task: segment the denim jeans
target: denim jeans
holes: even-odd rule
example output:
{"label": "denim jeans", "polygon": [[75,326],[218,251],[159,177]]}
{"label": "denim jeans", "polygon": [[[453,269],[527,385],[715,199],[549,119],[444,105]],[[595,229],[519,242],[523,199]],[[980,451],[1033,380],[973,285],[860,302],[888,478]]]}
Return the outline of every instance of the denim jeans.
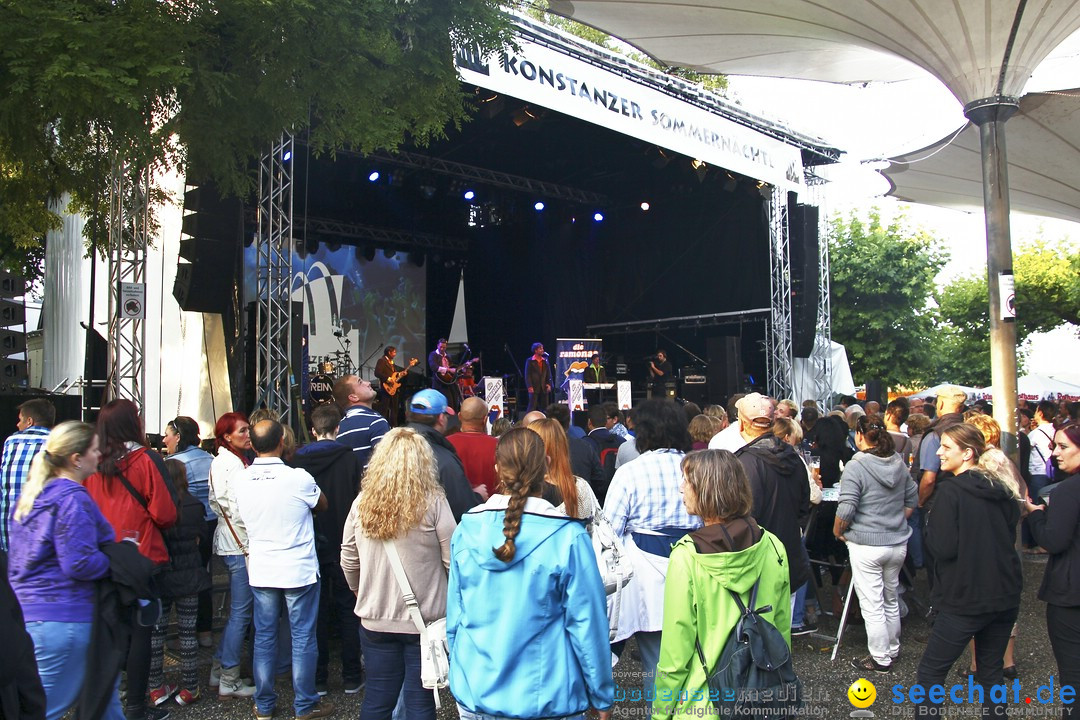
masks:
{"label": "denim jeans", "polygon": [[229,573],[230,581],[230,607],[228,619],[220,642],[214,654],[214,659],[220,660],[222,667],[229,668],[238,666],[241,661],[245,636],[252,619],[253,605],[253,596],[248,580],[246,560],[243,555],[227,555],[221,557]]}
{"label": "denim jeans", "polygon": [[[47,622],[33,621],[26,623],[26,628],[33,641],[39,675],[46,694],[46,720],[56,720],[64,715],[78,700],[84,680],[92,628],[92,623]],[[102,720],[125,720],[117,689],[114,688],[112,696]]]}
{"label": "denim jeans", "polygon": [[407,720],[435,720],[436,714],[433,691],[422,687],[419,635],[413,634],[378,632],[366,629],[361,623],[360,632],[361,647],[365,666],[367,670],[365,691],[359,720],[389,720],[400,695],[404,693]]}
{"label": "denim jeans", "polygon": [[661,631],[653,632],[639,632],[634,635],[641,655],[641,663],[643,672],[642,685],[647,697],[653,697],[655,673],[659,658],[661,641]]}
{"label": "denim jeans", "polygon": [[[1018,615],[1018,607],[998,612],[975,615],[959,615],[941,612],[936,616],[928,642],[918,666],[917,682],[926,688],[936,684],[945,685],[952,666],[961,655],[970,640],[975,639],[977,682],[983,689],[983,709],[992,717],[1004,717],[1004,708],[991,700],[990,688],[994,685],[1003,683],[1003,657],[1013,625]],[[916,716],[941,715],[940,707],[934,709],[934,704],[928,701],[916,705]]]}
{"label": "denim jeans", "polygon": [[[472,712],[459,703],[457,705],[460,720],[511,720],[503,716],[498,716],[480,712]],[[577,715],[565,716],[558,720],[583,720],[586,714],[582,713]]]}
{"label": "denim jeans", "polygon": [[354,611],[357,599],[350,589],[338,563],[326,563],[321,566],[321,588],[317,628],[318,650],[318,662],[316,674],[316,683],[326,683],[328,679],[329,655],[329,634],[332,617],[336,614],[339,623],[342,661],[341,666],[342,678],[346,684],[357,683],[362,679],[359,634],[359,620]]}
{"label": "denim jeans", "polygon": [[274,686],[278,655],[279,619],[283,602],[287,608],[292,644],[292,677],[295,696],[294,709],[297,716],[307,714],[318,704],[319,698],[315,690],[315,672],[318,653],[315,634],[319,596],[319,582],[307,586],[286,589],[253,587],[254,605],[255,639],[253,665],[256,688],[255,699],[259,713],[268,715],[273,712],[277,699]]}

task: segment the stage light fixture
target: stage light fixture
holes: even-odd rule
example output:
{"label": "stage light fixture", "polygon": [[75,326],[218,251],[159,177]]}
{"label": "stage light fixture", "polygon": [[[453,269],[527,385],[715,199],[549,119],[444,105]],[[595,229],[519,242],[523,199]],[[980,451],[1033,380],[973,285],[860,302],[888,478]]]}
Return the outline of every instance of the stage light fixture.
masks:
{"label": "stage light fixture", "polygon": [[371,172],[368,177],[368,180],[373,183],[378,181],[380,178],[380,174],[377,170]]}
{"label": "stage light fixture", "polygon": [[651,207],[650,203],[646,202],[642,202],[641,204],[640,202],[640,209],[644,212],[648,212],[651,208]]}
{"label": "stage light fixture", "polygon": [[694,158],[691,162],[691,167],[695,170],[706,166],[706,164],[703,160]]}
{"label": "stage light fixture", "polygon": [[465,191],[463,195],[464,199],[468,201],[472,201],[476,197],[476,193],[470,189]]}
{"label": "stage light fixture", "polygon": [[539,212],[539,211],[543,211],[545,208],[545,204],[541,201],[537,201],[534,205],[534,209]]}
{"label": "stage light fixture", "polygon": [[292,152],[291,151],[287,151],[283,154],[282,161],[284,162],[288,162],[290,161],[292,156]]}
{"label": "stage light fixture", "polygon": [[604,215],[600,212],[595,212],[593,216],[593,220],[598,223],[603,221],[604,219]]}

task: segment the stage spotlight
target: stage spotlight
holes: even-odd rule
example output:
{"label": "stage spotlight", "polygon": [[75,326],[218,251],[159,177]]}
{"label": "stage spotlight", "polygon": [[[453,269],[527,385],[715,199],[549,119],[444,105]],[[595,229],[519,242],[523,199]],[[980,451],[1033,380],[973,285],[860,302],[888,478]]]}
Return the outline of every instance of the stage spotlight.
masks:
{"label": "stage spotlight", "polygon": [[377,170],[371,172],[368,177],[368,180],[373,183],[378,181],[380,178],[380,174]]}
{"label": "stage spotlight", "polygon": [[543,211],[545,208],[545,204],[541,201],[537,201],[534,205],[534,209],[539,212],[539,211]]}
{"label": "stage spotlight", "polygon": [[642,202],[641,204],[640,202],[640,209],[644,212],[645,212],[649,211],[651,207],[650,203],[646,202]]}
{"label": "stage spotlight", "polygon": [[596,212],[593,216],[593,220],[598,223],[603,221],[604,219],[604,215],[600,212]]}
{"label": "stage spotlight", "polygon": [[472,201],[476,197],[476,193],[471,189],[465,191],[463,195],[464,199],[468,201]]}
{"label": "stage spotlight", "polygon": [[286,151],[283,155],[282,160],[283,162],[287,162],[291,159],[292,153],[291,151]]}

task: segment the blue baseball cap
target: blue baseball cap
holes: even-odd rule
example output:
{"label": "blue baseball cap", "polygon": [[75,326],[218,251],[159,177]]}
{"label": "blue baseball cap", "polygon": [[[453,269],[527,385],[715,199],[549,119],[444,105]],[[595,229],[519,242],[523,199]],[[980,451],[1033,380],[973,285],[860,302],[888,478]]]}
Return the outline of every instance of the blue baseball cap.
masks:
{"label": "blue baseball cap", "polygon": [[414,413],[422,415],[439,415],[447,412],[447,404],[445,396],[440,392],[434,389],[425,389],[416,393],[411,399],[409,405],[409,410]]}

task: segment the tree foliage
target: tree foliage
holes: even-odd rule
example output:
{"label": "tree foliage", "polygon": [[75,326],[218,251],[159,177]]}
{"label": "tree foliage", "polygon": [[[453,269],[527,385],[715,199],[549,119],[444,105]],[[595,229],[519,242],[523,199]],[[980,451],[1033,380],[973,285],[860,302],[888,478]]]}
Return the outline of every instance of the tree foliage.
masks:
{"label": "tree foliage", "polygon": [[[1080,253],[1075,246],[1050,243],[1041,238],[1016,250],[1013,259],[1017,314],[1016,326],[1018,347],[1032,333],[1052,330],[1064,324],[1080,326]],[[939,350],[941,374],[952,381],[981,387],[991,384],[989,344],[989,313],[987,276],[982,272],[957,278],[942,288],[936,297],[941,321]],[[1018,366],[1022,367],[1023,355],[1018,358]]]}
{"label": "tree foliage", "polygon": [[421,143],[441,136],[446,126],[467,119],[467,106],[452,60],[453,45],[474,45],[486,53],[510,40],[510,23],[495,0],[398,1],[394,0],[173,0],[0,0],[0,245],[33,246],[58,219],[46,209],[46,199],[70,190],[81,210],[101,219],[104,179],[118,159],[157,170],[181,166],[235,194],[252,188],[252,163],[285,128],[307,138],[316,154],[347,147],[364,152],[394,148],[406,141]]}
{"label": "tree foliage", "polygon": [[831,220],[830,250],[832,338],[845,345],[856,381],[878,378],[890,386],[927,382],[934,374],[933,343],[935,316],[930,304],[934,277],[948,259],[946,253],[939,249],[940,243],[923,231],[907,228],[902,217],[885,227],[876,208],[865,220],[853,214],[846,219],[838,215]]}

